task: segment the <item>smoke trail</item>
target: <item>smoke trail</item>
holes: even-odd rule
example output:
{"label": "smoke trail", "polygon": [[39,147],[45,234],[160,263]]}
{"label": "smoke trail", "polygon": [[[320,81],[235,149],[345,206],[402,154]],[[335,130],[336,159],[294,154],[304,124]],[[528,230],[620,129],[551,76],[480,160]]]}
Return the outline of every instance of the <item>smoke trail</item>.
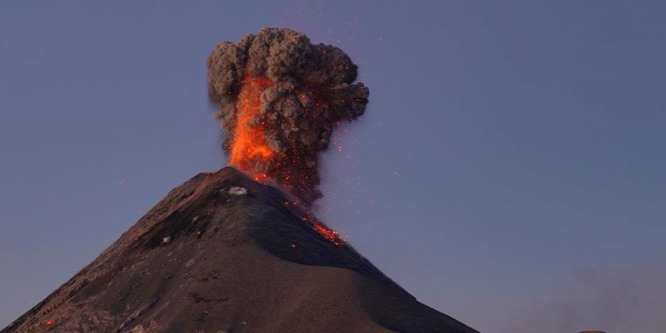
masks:
{"label": "smoke trail", "polygon": [[216,115],[226,139],[222,146],[230,158],[230,164],[250,173],[258,180],[269,177],[288,189],[308,205],[322,196],[318,188],[320,182],[317,154],[327,149],[334,129],[343,121],[351,121],[362,115],[368,102],[369,89],[361,83],[353,83],[357,75],[357,67],[343,51],[331,45],[318,44],[313,45],[305,35],[289,29],[265,28],[256,33],[242,37],[237,43],[223,42],[217,45],[208,58],[208,86],[210,98],[220,107]]}

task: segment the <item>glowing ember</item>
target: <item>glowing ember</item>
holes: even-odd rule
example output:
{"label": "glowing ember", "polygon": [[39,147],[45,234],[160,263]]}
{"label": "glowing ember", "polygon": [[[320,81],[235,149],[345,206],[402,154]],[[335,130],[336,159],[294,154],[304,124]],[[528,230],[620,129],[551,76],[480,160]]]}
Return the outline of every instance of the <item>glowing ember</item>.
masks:
{"label": "glowing ember", "polygon": [[264,181],[267,177],[266,173],[262,172],[256,172],[255,164],[264,164],[274,156],[275,152],[266,145],[265,141],[264,124],[259,123],[261,103],[260,97],[262,92],[267,88],[271,86],[272,82],[266,78],[254,78],[247,75],[242,82],[237,104],[238,116],[238,121],[233,133],[229,163],[243,170],[250,172],[256,181]]}
{"label": "glowing ember", "polygon": [[52,326],[55,325],[56,321],[54,320],[48,320],[44,323],[48,326]]}
{"label": "glowing ember", "polygon": [[323,237],[338,247],[342,246],[344,243],[338,232],[328,228],[322,224],[318,222],[314,222],[311,227]]}

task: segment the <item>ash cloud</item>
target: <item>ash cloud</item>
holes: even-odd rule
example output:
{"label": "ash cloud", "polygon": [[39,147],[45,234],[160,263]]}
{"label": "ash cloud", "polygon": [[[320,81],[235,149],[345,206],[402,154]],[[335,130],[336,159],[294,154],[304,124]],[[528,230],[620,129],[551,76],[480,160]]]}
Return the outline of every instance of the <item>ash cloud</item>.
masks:
{"label": "ash cloud", "polygon": [[270,161],[252,160],[245,166],[251,171],[264,173],[289,189],[306,204],[310,204],[322,196],[318,188],[320,181],[317,154],[328,148],[333,130],[342,122],[355,120],[364,113],[368,101],[369,89],[361,83],[354,83],[357,76],[357,67],[343,51],[331,45],[312,44],[307,36],[289,29],[265,28],[256,33],[244,36],[236,43],[223,41],[217,45],[208,58],[208,87],[211,100],[218,105],[219,110],[216,115],[226,139],[222,147],[228,155],[233,143],[233,133],[238,121],[237,100],[243,81],[247,76],[255,78],[261,77],[270,79],[273,84],[262,92],[260,113],[248,122],[252,126],[263,127],[266,145],[277,153]]}

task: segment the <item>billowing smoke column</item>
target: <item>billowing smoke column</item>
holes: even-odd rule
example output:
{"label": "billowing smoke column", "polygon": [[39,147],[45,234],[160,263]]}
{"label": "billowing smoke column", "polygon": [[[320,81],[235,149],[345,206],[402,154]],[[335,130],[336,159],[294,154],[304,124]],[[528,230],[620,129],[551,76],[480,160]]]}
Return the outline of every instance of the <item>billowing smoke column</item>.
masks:
{"label": "billowing smoke column", "polygon": [[216,116],[220,121],[220,126],[226,137],[223,147],[229,156],[230,164],[253,175],[259,181],[270,178],[288,189],[297,197],[308,205],[322,196],[317,187],[320,182],[317,154],[327,149],[334,128],[344,121],[351,121],[362,115],[368,102],[369,90],[361,83],[354,84],[357,74],[357,67],[343,51],[333,46],[321,44],[313,45],[305,35],[289,29],[263,28],[255,35],[245,35],[237,43],[223,42],[217,45],[208,58],[208,86],[210,98],[220,107]]}

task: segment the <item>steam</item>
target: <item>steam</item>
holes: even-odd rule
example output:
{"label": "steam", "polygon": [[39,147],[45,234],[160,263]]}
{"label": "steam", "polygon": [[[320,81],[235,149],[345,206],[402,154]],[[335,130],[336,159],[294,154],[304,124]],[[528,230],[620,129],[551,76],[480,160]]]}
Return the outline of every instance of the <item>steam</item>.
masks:
{"label": "steam", "polygon": [[[225,136],[223,148],[227,154],[231,154],[236,127],[245,125],[262,131],[264,144],[273,152],[270,158],[250,156],[235,162],[242,169],[254,174],[262,174],[289,188],[294,195],[309,204],[322,196],[318,188],[320,182],[317,155],[328,148],[333,131],[341,122],[354,120],[363,114],[368,100],[369,90],[361,83],[353,83],[357,76],[357,67],[343,51],[333,46],[321,44],[313,45],[305,35],[289,29],[265,28],[256,33],[244,36],[237,43],[222,42],[217,45],[208,58],[208,86],[210,98],[220,107],[216,117]],[[259,111],[247,119],[239,117],[238,100],[244,85],[253,79],[269,79],[271,83],[258,92],[260,102]],[[245,124],[239,124],[239,119],[246,120]]]}

